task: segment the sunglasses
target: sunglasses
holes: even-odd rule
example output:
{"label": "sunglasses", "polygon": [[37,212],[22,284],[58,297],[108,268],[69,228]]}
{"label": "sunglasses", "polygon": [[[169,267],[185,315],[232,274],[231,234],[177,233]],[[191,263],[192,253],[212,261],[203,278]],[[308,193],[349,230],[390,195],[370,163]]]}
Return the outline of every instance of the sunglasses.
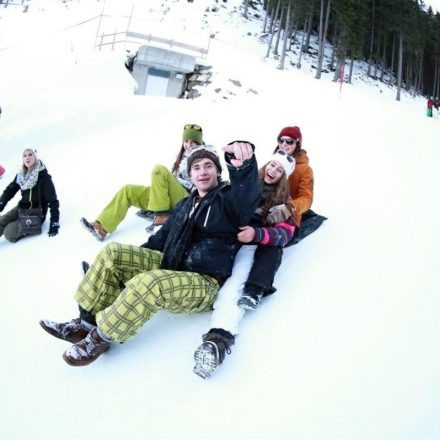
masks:
{"label": "sunglasses", "polygon": [[297,143],[297,139],[286,139],[278,138],[278,143],[281,144],[285,142],[285,143],[289,145],[293,145],[296,141]]}
{"label": "sunglasses", "polygon": [[199,125],[191,124],[187,124],[184,126],[184,130],[188,130],[187,129],[198,131],[202,131],[202,129]]}
{"label": "sunglasses", "polygon": [[282,150],[278,150],[277,153],[278,154],[285,156],[286,156],[287,161],[292,163],[294,161],[293,157],[292,157]]}

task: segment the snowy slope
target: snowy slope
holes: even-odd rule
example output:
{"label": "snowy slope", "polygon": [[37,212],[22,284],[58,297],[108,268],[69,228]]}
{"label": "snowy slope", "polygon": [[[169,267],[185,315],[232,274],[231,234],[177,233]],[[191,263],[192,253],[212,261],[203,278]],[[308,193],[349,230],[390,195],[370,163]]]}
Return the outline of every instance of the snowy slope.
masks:
{"label": "snowy slope", "polygon": [[[217,33],[211,44],[209,58],[217,77],[199,99],[191,101],[133,96],[131,78],[122,66],[123,53],[87,52],[87,31],[49,38],[50,31],[67,26],[70,19],[52,2],[47,2],[46,10],[25,15],[1,10],[1,24],[14,48],[0,51],[1,78],[0,163],[8,170],[0,183],[1,190],[14,178],[24,146],[35,146],[54,179],[61,205],[61,228],[58,237],[31,237],[13,245],[0,238],[0,281],[3,305],[0,312],[0,329],[3,339],[0,368],[0,438],[329,438],[439,438],[440,368],[438,276],[440,211],[436,204],[439,198],[440,120],[424,117],[425,100],[404,95],[401,103],[394,101],[395,91],[382,85],[371,85],[361,80],[342,88],[328,80],[315,81],[307,68],[277,71],[275,61],[261,62],[266,49],[249,36],[239,39],[238,18],[229,12],[238,1],[219,9],[211,26]],[[285,125],[300,124],[315,176],[315,210],[330,218],[317,232],[286,252],[276,279],[277,293],[266,300],[259,312],[246,314],[234,350],[213,378],[205,382],[192,373],[192,355],[209,323],[209,313],[184,316],[160,313],[129,343],[115,347],[89,367],[74,369],[60,358],[67,345],[45,334],[37,323],[42,317],[63,320],[77,316],[73,295],[80,278],[80,260],[92,260],[103,246],[80,227],[79,217],[94,218],[123,183],[148,183],[150,171],[156,163],[171,164],[179,146],[182,127],[186,122],[202,124],[206,140],[219,148],[233,139],[244,138],[254,142],[261,165],[271,154],[278,131]],[[139,244],[145,240],[144,223],[132,210],[112,238],[121,242]],[[162,2],[171,7],[166,15],[202,21],[205,8],[215,2]],[[17,43],[39,21],[45,19],[47,35]],[[71,3],[77,22],[93,15],[81,2]],[[228,99],[213,90],[219,83]],[[56,17],[63,17],[63,26],[54,25]],[[150,2],[150,8],[160,10],[159,2]],[[234,86],[228,79],[240,80],[242,87]]]}

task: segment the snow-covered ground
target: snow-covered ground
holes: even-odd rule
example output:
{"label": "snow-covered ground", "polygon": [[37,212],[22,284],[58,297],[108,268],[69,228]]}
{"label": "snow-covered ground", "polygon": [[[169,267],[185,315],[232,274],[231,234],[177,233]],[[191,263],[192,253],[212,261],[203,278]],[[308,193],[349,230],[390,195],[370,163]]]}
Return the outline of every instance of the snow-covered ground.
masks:
{"label": "snow-covered ground", "polygon": [[[209,61],[215,73],[213,82],[196,101],[134,96],[132,80],[123,66],[124,52],[91,52],[96,26],[77,33],[58,30],[100,13],[102,3],[69,2],[69,7],[48,1],[44,11],[30,8],[27,14],[0,7],[0,50],[1,69],[0,92],[0,163],[8,170],[0,182],[0,191],[15,177],[24,146],[35,147],[53,177],[61,204],[61,230],[53,239],[44,234],[11,244],[0,237],[1,334],[0,387],[0,438],[8,438],[348,438],[439,438],[440,376],[440,312],[438,266],[440,255],[439,163],[440,120],[425,117],[425,100],[405,95],[396,103],[395,90],[359,79],[341,88],[327,79],[315,80],[306,62],[304,69],[277,70],[277,61],[262,61],[266,48],[246,32],[257,33],[261,26],[255,19],[240,33],[238,15],[228,15],[240,2],[230,0],[205,19],[217,35],[210,44]],[[81,277],[80,260],[92,260],[103,245],[80,227],[79,217],[94,218],[123,183],[149,183],[149,172],[156,163],[171,164],[179,147],[184,123],[202,124],[206,140],[219,148],[233,139],[249,139],[255,143],[261,166],[270,155],[281,127],[299,124],[315,175],[314,210],[329,218],[316,233],[286,251],[276,279],[277,293],[265,301],[259,312],[246,314],[233,352],[210,380],[204,381],[192,373],[193,353],[209,323],[209,314],[179,315],[160,313],[129,343],[115,347],[87,368],[71,368],[60,358],[67,345],[43,332],[37,322],[42,318],[65,320],[77,316],[73,295]],[[137,245],[145,241],[145,222],[131,211],[111,239]],[[166,16],[203,21],[204,10],[215,1],[161,2],[170,7]],[[161,10],[160,2],[150,1],[151,11]],[[238,80],[243,86],[235,86],[229,79]]]}

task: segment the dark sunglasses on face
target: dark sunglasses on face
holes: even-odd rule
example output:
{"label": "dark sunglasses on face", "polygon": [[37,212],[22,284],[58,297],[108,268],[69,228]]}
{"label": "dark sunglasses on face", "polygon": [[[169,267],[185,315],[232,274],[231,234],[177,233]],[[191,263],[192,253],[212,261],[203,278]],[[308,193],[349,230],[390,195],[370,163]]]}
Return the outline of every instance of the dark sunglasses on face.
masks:
{"label": "dark sunglasses on face", "polygon": [[278,143],[281,144],[285,142],[285,143],[289,145],[293,145],[297,140],[298,139],[286,139],[278,138]]}
{"label": "dark sunglasses on face", "polygon": [[286,157],[288,161],[289,162],[293,162],[294,159],[292,157],[282,150],[278,150],[277,153],[278,154],[282,154],[280,155],[286,156]]}
{"label": "dark sunglasses on face", "polygon": [[197,131],[202,131],[202,129],[199,125],[191,124],[187,124],[184,126],[184,130],[191,129]]}

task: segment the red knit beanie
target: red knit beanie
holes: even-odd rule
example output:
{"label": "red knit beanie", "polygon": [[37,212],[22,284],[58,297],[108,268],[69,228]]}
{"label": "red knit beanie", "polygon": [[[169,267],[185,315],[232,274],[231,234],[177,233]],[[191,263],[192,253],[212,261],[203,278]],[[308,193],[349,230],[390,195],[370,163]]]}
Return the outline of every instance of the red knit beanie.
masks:
{"label": "red knit beanie", "polygon": [[281,130],[278,136],[278,140],[280,137],[287,136],[298,140],[298,147],[301,147],[302,139],[302,135],[299,127],[298,126],[294,126],[292,127],[286,127]]}

